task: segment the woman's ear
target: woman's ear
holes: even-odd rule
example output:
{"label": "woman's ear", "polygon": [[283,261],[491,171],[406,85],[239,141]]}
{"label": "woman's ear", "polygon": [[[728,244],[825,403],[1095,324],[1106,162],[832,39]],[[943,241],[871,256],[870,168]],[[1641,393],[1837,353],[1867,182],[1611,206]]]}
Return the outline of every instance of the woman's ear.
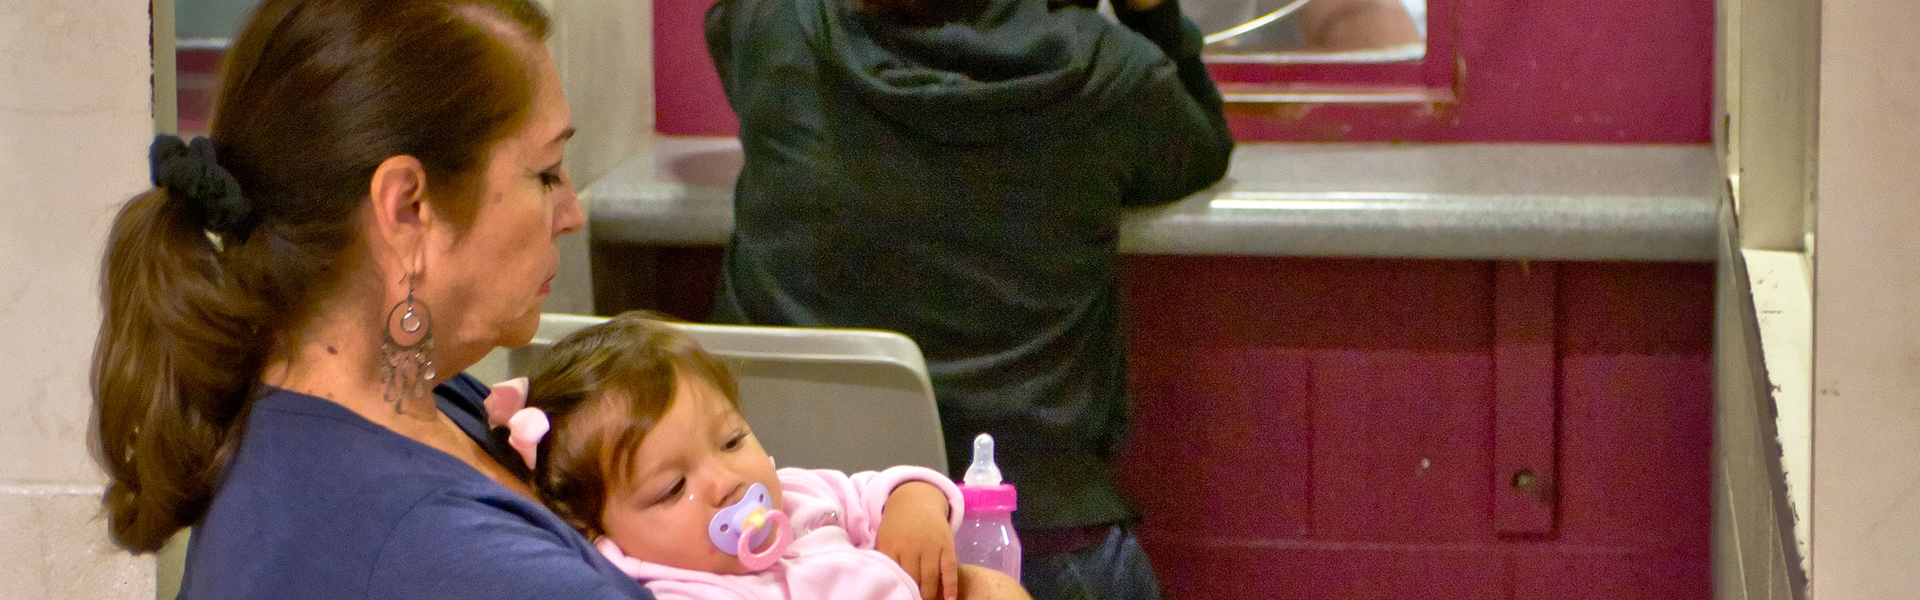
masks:
{"label": "woman's ear", "polygon": [[369,241],[378,261],[396,261],[404,270],[418,267],[409,261],[420,254],[425,237],[426,208],[425,203],[427,179],[422,165],[418,159],[404,154],[387,158],[376,169],[370,181],[371,216],[373,228]]}

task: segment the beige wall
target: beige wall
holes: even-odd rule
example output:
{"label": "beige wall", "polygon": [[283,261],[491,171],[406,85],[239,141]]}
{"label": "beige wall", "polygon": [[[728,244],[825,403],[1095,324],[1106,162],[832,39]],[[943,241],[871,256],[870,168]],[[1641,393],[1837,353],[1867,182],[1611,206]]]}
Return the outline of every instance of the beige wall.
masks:
{"label": "beige wall", "polygon": [[1743,248],[1782,251],[1802,251],[1808,222],[1807,202],[1813,193],[1818,84],[1820,0],[1717,0],[1720,35],[1717,51],[1719,115],[1714,121],[1716,140],[1722,149],[1739,210]]}
{"label": "beige wall", "polygon": [[654,102],[652,91],[651,2],[642,0],[542,0],[553,16],[556,26],[549,45],[555,56],[578,132],[568,149],[569,170],[579,183],[592,183],[641,146],[643,139],[653,134]]}
{"label": "beige wall", "polygon": [[1920,593],[1920,43],[1914,36],[1920,5],[1912,0],[1827,0],[1823,5],[1815,273],[1813,596],[1821,600],[1908,598]]}
{"label": "beige wall", "polygon": [[134,559],[108,546],[99,512],[100,474],[86,451],[89,353],[98,323],[97,262],[105,231],[117,205],[145,186],[145,147],[151,136],[147,0],[0,0],[0,153],[0,287],[0,379],[9,387],[0,397],[7,430],[0,438],[0,571],[0,598],[94,599],[152,597],[152,561]]}
{"label": "beige wall", "polygon": [[1751,277],[1739,247],[1740,233],[1730,204],[1721,207],[1715,314],[1715,387],[1713,479],[1713,570],[1714,598],[1722,600],[1794,600],[1796,587],[1804,585],[1804,575],[1794,568],[1794,555],[1789,553],[1793,531],[1784,488],[1779,485],[1781,446],[1775,442],[1779,433],[1771,416],[1774,411],[1768,389],[1767,369],[1762,367],[1760,328],[1749,282]]}

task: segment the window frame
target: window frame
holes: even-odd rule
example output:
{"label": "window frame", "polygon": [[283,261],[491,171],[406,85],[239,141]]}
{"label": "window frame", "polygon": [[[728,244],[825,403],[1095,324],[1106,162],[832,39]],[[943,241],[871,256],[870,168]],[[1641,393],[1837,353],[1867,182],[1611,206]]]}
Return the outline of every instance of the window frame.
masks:
{"label": "window frame", "polygon": [[[1372,64],[1211,64],[1209,68],[1227,96],[1229,124],[1240,141],[1660,143],[1709,143],[1712,139],[1715,24],[1715,0],[1431,0],[1428,9],[1428,52],[1420,62]],[[653,0],[657,130],[663,134],[732,136],[738,124],[725,102],[703,41],[703,20],[710,1]]]}

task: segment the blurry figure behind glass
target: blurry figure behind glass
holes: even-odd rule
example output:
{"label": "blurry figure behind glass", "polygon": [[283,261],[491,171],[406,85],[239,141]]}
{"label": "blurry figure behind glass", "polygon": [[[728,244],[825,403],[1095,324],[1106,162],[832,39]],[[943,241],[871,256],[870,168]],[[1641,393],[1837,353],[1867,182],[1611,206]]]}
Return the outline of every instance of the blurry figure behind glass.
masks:
{"label": "blurry figure behind glass", "polygon": [[[1282,62],[1380,62],[1422,59],[1425,47],[1425,0],[1311,0],[1296,8],[1294,0],[1186,0],[1181,7],[1208,36],[1207,56],[1214,59],[1241,57]],[[1286,14],[1278,19],[1270,18],[1277,10]]]}

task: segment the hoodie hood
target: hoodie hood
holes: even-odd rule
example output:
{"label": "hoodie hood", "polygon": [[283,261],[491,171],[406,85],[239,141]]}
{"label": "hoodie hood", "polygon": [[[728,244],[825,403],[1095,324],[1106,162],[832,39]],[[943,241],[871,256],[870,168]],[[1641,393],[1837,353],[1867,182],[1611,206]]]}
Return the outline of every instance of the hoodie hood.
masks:
{"label": "hoodie hood", "polygon": [[908,130],[948,143],[990,143],[1014,136],[1041,134],[1054,128],[1078,126],[1133,89],[1158,66],[1171,64],[1166,60],[1095,60],[1105,54],[1159,52],[1143,38],[1130,34],[1093,11],[1077,7],[1050,10],[1044,0],[986,0],[978,13],[936,25],[921,27],[900,26],[856,10],[854,0],[798,0],[805,32],[824,73],[853,89],[858,98],[883,118]]}

